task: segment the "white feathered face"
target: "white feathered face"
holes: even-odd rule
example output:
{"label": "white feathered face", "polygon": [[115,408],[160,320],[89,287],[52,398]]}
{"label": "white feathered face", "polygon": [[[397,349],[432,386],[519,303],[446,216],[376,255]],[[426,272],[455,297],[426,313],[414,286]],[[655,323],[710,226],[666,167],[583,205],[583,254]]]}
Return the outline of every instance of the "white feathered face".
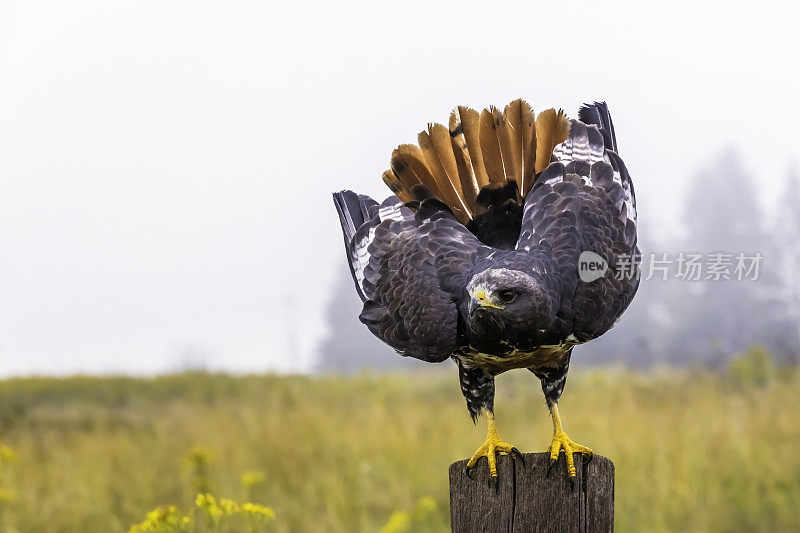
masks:
{"label": "white feathered face", "polygon": [[534,327],[543,320],[549,321],[553,311],[548,301],[547,295],[536,278],[522,271],[500,268],[486,270],[474,276],[467,285],[467,291],[470,297],[468,308],[470,329],[482,333],[489,333],[513,327],[529,328]]}

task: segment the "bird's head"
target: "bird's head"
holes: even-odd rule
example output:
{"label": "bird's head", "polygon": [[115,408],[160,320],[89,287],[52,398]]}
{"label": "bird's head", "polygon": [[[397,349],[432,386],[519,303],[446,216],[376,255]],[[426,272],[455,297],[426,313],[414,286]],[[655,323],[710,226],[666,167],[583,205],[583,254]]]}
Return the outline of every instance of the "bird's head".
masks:
{"label": "bird's head", "polygon": [[469,299],[467,307],[467,322],[472,333],[480,336],[527,337],[549,327],[552,322],[555,311],[553,303],[541,281],[528,273],[507,268],[491,268],[474,275],[467,285],[467,291]]}

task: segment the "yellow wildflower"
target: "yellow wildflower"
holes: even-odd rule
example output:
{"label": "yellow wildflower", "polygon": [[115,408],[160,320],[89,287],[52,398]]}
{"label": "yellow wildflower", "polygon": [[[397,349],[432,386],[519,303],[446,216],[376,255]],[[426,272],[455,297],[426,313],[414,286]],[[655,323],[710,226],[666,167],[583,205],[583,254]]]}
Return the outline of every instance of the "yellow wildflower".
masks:
{"label": "yellow wildflower", "polygon": [[10,489],[0,487],[0,504],[6,504],[14,502],[16,499],[16,492]]}
{"label": "yellow wildflower", "polygon": [[216,461],[216,455],[214,451],[206,448],[195,446],[188,453],[186,459],[186,466],[191,475],[194,488],[197,492],[202,493],[210,492],[211,488],[210,476],[212,464]]}
{"label": "yellow wildflower", "polygon": [[392,513],[388,522],[381,528],[380,533],[404,533],[410,531],[411,524],[411,520],[408,512],[397,510]]}
{"label": "yellow wildflower", "polygon": [[254,471],[248,471],[243,473],[240,479],[241,483],[244,488],[248,489],[263,482],[266,476],[264,472],[260,471],[252,470]]}
{"label": "yellow wildflower", "polygon": [[138,524],[131,526],[128,533],[134,533],[155,532],[159,533],[176,532],[186,530],[190,522],[187,517],[182,516],[175,505],[169,505],[171,506],[159,507],[147,513],[145,520]]}
{"label": "yellow wildflower", "polygon": [[239,513],[240,509],[239,505],[235,502],[229,499],[223,498],[219,500],[219,506],[226,516],[231,516]]}
{"label": "yellow wildflower", "polygon": [[438,508],[436,501],[430,496],[426,496],[421,498],[417,502],[416,509],[416,513],[424,516],[435,513]]}
{"label": "yellow wildflower", "polygon": [[8,446],[0,443],[0,463],[4,463],[7,464],[12,462],[16,460],[17,455],[15,450]]}
{"label": "yellow wildflower", "polygon": [[276,514],[272,508],[270,507],[252,503],[246,503],[241,506],[242,512],[247,515],[264,521],[270,521],[275,519]]}
{"label": "yellow wildflower", "polygon": [[209,518],[216,524],[224,514],[223,510],[218,505],[214,496],[209,493],[204,494],[200,493],[196,499],[196,504],[206,515]]}

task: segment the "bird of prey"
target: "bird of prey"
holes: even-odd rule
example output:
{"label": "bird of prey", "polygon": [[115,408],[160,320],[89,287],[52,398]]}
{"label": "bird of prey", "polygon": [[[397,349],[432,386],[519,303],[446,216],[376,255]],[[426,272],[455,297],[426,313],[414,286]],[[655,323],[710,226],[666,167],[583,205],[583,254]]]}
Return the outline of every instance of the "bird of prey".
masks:
{"label": "bird of prey", "polygon": [[390,169],[382,177],[394,194],[381,203],[348,190],[333,194],[343,231],[348,261],[363,308],[359,317],[372,333],[402,355],[434,363],[452,359],[457,363],[461,388],[473,421],[484,412],[488,426],[487,439],[467,463],[467,474],[480,457],[487,457],[490,482],[496,480],[496,453],[521,455],[518,450],[500,439],[493,415],[495,376],[511,369],[526,368],[539,378],[555,429],[550,446],[550,470],[564,450],[569,480],[576,478],[573,451],[589,460],[592,450],[572,441],[564,431],[558,408],[573,348],[602,335],[618,320],[636,293],[639,277],[634,187],[619,153],[611,117],[604,101],[581,106],[577,119],[569,119],[562,110],[547,109],[536,115],[527,102],[517,99],[501,110],[492,106],[480,112],[459,105],[450,116],[449,127],[433,123],[418,135],[418,145],[402,144],[391,155]]}

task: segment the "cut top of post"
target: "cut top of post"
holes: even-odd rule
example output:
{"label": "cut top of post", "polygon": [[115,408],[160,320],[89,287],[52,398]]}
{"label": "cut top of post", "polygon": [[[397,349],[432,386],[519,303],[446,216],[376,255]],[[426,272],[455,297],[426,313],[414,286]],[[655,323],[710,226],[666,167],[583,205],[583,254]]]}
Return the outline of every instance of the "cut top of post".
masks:
{"label": "cut top of post", "polygon": [[566,474],[566,462],[562,453],[548,478],[549,453],[530,453],[524,455],[525,464],[506,455],[499,456],[497,461],[498,477],[494,485],[490,484],[486,461],[480,461],[469,477],[465,474],[466,459],[453,463],[449,468],[450,482],[451,524],[452,532],[488,532],[572,531],[581,532],[612,531],[614,511],[614,465],[609,459],[595,454],[588,464],[583,464],[583,458],[579,453],[574,455],[577,472],[574,490]]}

